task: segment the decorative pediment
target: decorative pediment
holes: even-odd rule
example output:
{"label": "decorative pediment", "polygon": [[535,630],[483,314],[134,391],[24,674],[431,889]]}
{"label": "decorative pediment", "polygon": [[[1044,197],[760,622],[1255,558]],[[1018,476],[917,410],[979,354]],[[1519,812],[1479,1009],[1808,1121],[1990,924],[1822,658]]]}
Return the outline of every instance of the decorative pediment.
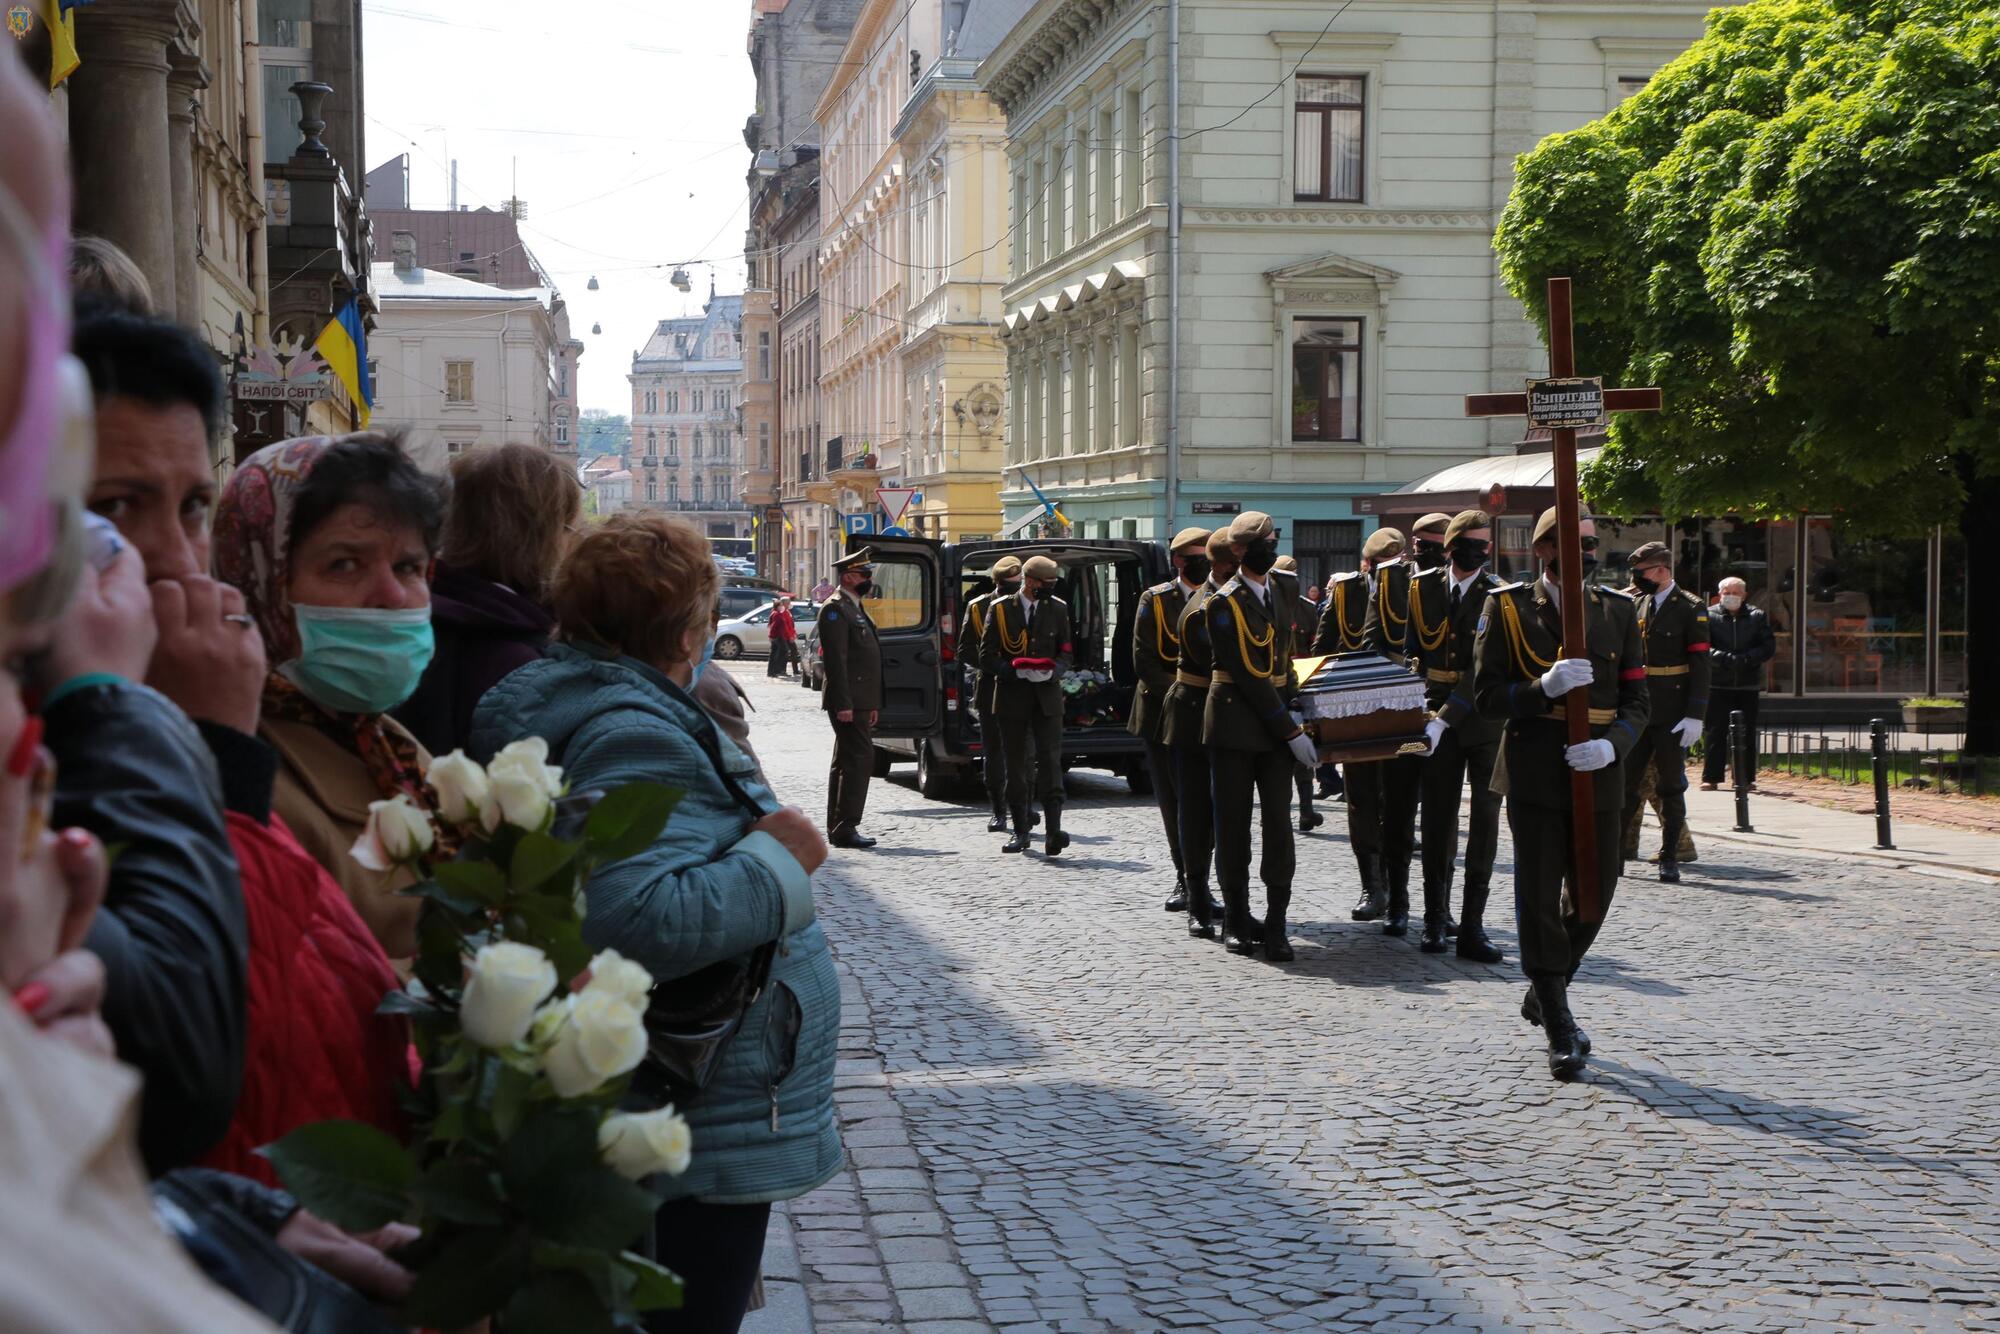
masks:
{"label": "decorative pediment", "polygon": [[1283,289],[1296,286],[1322,286],[1330,283],[1349,284],[1360,282],[1383,288],[1393,285],[1402,276],[1395,271],[1335,254],[1330,254],[1268,271],[1266,276],[1276,288]]}

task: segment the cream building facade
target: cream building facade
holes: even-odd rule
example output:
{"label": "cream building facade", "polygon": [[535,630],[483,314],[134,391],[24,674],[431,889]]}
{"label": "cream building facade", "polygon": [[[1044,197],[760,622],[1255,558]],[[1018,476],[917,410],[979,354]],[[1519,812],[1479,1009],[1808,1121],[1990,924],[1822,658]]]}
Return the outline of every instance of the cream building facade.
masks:
{"label": "cream building facade", "polygon": [[737,406],[744,370],[740,333],[744,297],[711,293],[701,315],[659,321],[644,348],[634,354],[628,379],[632,394],[632,441],[628,465],[634,475],[631,505],[680,513],[710,537],[749,538],[751,510],[740,497],[743,451]]}
{"label": "cream building facade", "polygon": [[1016,520],[1037,509],[1028,476],[1090,537],[1151,536],[1252,508],[1273,513],[1310,576],[1351,568],[1368,519],[1359,502],[1458,461],[1514,451],[1519,425],[1463,418],[1462,394],[1518,385],[1546,364],[1537,335],[1501,282],[1490,239],[1519,155],[1544,136],[1600,117],[1700,34],[1708,4],[1665,0],[1592,3],[1573,0],[1359,0],[1341,10],[1290,0],[1039,0],[981,65],[979,82],[1008,114],[1011,250],[1003,323],[1008,360],[1007,515]]}

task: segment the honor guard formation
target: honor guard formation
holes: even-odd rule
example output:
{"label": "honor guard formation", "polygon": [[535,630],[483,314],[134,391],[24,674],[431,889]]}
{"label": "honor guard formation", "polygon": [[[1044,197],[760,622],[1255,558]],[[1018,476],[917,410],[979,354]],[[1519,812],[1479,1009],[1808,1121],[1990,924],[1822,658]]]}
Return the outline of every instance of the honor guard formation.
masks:
{"label": "honor guard formation", "polygon": [[[1627,774],[1654,766],[1665,840],[1659,879],[1678,881],[1674,850],[1685,828],[1685,750],[1701,732],[1708,699],[1708,612],[1701,598],[1674,585],[1668,547],[1650,542],[1631,554],[1629,591],[1588,583],[1598,542],[1592,521],[1582,519],[1585,654],[1564,657],[1556,510],[1535,524],[1533,582],[1504,583],[1490,572],[1495,524],[1484,511],[1424,515],[1406,537],[1386,527],[1367,538],[1356,571],[1335,575],[1317,601],[1305,595],[1268,514],[1243,512],[1224,529],[1183,528],[1167,545],[1174,576],[1140,595],[1130,632],[1134,693],[1126,729],[1141,740],[1175,881],[1164,907],[1185,917],[1188,935],[1280,964],[1295,958],[1287,927],[1297,863],[1294,834],[1325,822],[1314,806],[1316,777],[1342,790],[1361,893],[1348,915],[1397,938],[1410,930],[1412,869],[1422,878],[1418,948],[1488,965],[1504,959],[1485,929],[1503,802],[1514,845],[1514,899],[1527,1022],[1543,1029],[1552,1075],[1575,1077],[1592,1048],[1570,1009],[1567,990],[1610,905],[1623,864],[1622,830],[1642,796]],[[1002,555],[984,572],[993,587],[964,607],[956,651],[973,673],[970,704],[982,724],[991,832],[1009,834],[1000,852],[1027,853],[1040,826],[1043,856],[1063,854],[1063,679],[1075,659],[1071,608],[1055,591],[1065,572],[1050,555]],[[818,621],[835,741],[827,826],[835,846],[872,847],[859,830],[871,767],[871,730],[881,703],[881,648],[866,608],[873,553],[863,548],[836,564],[841,589]],[[1324,663],[1352,664],[1379,693],[1381,673],[1408,683],[1411,735],[1371,751],[1338,742],[1322,719],[1356,711],[1320,708],[1311,682]],[[1574,882],[1576,783],[1588,788],[1594,880],[1583,894]],[[1570,741],[1569,709],[1588,709],[1587,740]],[[1252,899],[1252,862],[1262,893],[1260,916]],[[1347,756],[1337,778],[1327,756]]]}

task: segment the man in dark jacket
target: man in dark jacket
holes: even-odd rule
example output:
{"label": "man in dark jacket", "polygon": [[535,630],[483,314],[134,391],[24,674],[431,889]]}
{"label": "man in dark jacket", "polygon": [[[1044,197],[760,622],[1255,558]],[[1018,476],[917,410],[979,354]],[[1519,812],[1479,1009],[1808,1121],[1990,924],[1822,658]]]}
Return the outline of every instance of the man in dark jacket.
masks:
{"label": "man in dark jacket", "polygon": [[964,670],[972,675],[971,707],[979,720],[982,740],[982,774],[990,805],[989,832],[1005,832],[1009,828],[1007,757],[993,709],[993,697],[999,679],[983,667],[982,646],[991,604],[1018,596],[1022,571],[1020,558],[1009,555],[999,557],[986,573],[993,587],[967,601],[955,653]]}
{"label": "man in dark jacket", "polygon": [[1719,602],[1709,613],[1711,688],[1703,732],[1705,754],[1702,780],[1704,789],[1715,790],[1724,777],[1730,715],[1737,710],[1743,711],[1748,732],[1749,761],[1748,781],[1753,786],[1757,770],[1758,712],[1765,676],[1765,665],[1775,655],[1775,640],[1766,612],[1747,603],[1747,586],[1741,578],[1728,577],[1718,584]]}
{"label": "man in dark jacket", "polygon": [[[1142,738],[1176,876],[1176,889],[1165,905],[1168,912],[1185,910],[1187,877],[1179,831],[1179,795],[1172,752],[1163,738],[1167,696],[1175,682],[1180,660],[1179,622],[1189,600],[1208,576],[1207,530],[1191,527],[1177,532],[1168,548],[1176,576],[1142,592],[1134,620],[1133,657],[1138,682],[1128,726],[1129,734]],[[1200,879],[1206,884],[1205,867]]]}
{"label": "man in dark jacket", "polygon": [[1212,668],[1205,605],[1237,572],[1237,561],[1225,528],[1211,533],[1206,542],[1207,577],[1189,594],[1178,624],[1179,655],[1174,681],[1165,698],[1161,734],[1174,759],[1178,812],[1177,830],[1185,869],[1189,935],[1213,940],[1221,911],[1211,894],[1210,877],[1215,848],[1211,755],[1203,740],[1203,718]]}
{"label": "man in dark jacket", "polygon": [[[1650,722],[1633,748],[1628,769],[1635,775],[1654,765],[1662,820],[1662,846],[1657,877],[1664,883],[1679,882],[1677,855],[1686,817],[1684,752],[1702,732],[1708,704],[1710,634],[1706,604],[1701,598],[1678,587],[1673,577],[1671,552],[1664,542],[1643,543],[1628,560],[1650,695]],[[1642,799],[1638,781],[1630,783],[1624,797],[1624,821],[1629,824],[1637,817]]]}
{"label": "man in dark jacket", "polygon": [[993,710],[1005,749],[1013,833],[1003,852],[1024,852],[1029,845],[1029,774],[1034,772],[1035,796],[1043,807],[1046,823],[1044,855],[1058,856],[1070,843],[1062,828],[1063,778],[1061,751],[1063,720],[1062,674],[1070,669],[1074,649],[1068,604],[1053,594],[1061,569],[1052,558],[1037,555],[1025,561],[1020,595],[990,603],[980,661],[996,679]]}
{"label": "man in dark jacket", "polygon": [[[1285,591],[1285,601],[1293,608],[1292,640],[1295,656],[1304,656],[1315,635],[1319,618],[1319,602],[1302,591],[1295,557],[1288,554],[1279,557],[1273,573]],[[1298,802],[1297,817],[1300,833],[1310,833],[1326,821],[1314,808],[1315,777],[1320,767],[1315,765],[1294,775]]]}
{"label": "man in dark jacket", "polygon": [[[1356,921],[1378,920],[1387,912],[1389,896],[1382,860],[1383,762],[1373,761],[1342,766],[1349,838],[1362,888],[1349,917]],[[1337,575],[1329,582],[1312,646],[1313,655],[1325,656],[1366,651],[1371,584],[1376,563],[1400,558],[1404,548],[1402,533],[1386,526],[1371,534],[1364,546],[1359,571]]]}
{"label": "man in dark jacket", "polygon": [[818,637],[824,663],[823,707],[830,717],[836,739],[829,780],[828,841],[835,847],[863,849],[875,846],[876,840],[858,832],[873,767],[872,735],[882,702],[881,651],[877,630],[862,601],[872,588],[872,550],[864,548],[834,563],[840,582],[839,594],[824,605],[818,621]]}

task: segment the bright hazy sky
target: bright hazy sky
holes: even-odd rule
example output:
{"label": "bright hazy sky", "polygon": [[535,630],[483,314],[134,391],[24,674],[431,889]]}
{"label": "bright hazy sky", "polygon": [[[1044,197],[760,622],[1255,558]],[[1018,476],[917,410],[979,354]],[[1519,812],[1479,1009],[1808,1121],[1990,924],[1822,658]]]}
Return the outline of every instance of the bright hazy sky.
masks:
{"label": "bright hazy sky", "polygon": [[[628,412],[630,360],[658,319],[698,313],[708,291],[711,269],[688,265],[694,292],[681,295],[667,281],[676,261],[711,260],[719,293],[740,292],[749,158],[740,133],[756,96],[745,44],[749,18],[748,0],[491,0],[475,6],[463,0],[368,0],[364,7],[367,167],[408,151],[413,207],[442,209],[447,201],[450,159],[458,159],[460,204],[499,207],[512,191],[513,172],[528,210],[522,236],[566,298],[573,333],[587,344],[579,371],[581,407]],[[585,290],[594,274],[602,289]]]}

